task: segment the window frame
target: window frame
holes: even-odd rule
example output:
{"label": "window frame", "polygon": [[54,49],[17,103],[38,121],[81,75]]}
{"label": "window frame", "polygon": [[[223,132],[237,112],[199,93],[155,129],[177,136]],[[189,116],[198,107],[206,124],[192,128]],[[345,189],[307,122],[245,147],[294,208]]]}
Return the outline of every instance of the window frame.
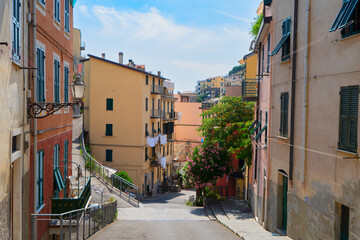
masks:
{"label": "window frame", "polygon": [[279,132],[280,130],[280,136],[284,137],[288,137],[288,120],[289,110],[288,112],[289,106],[289,93],[287,92],[282,92],[281,95],[280,100],[281,98],[280,105],[280,127]]}
{"label": "window frame", "polygon": [[[359,85],[354,85],[350,86],[344,86],[340,88],[339,126],[338,147],[341,150],[352,152],[356,153],[358,145],[358,124],[359,102]],[[347,90],[348,100],[344,99]],[[342,102],[346,100],[346,103]],[[342,107],[345,106],[345,108]]]}
{"label": "window frame", "polygon": [[69,101],[69,66],[65,64],[64,65],[64,77],[63,75],[64,83],[64,97],[63,95],[64,102],[68,103]]}
{"label": "window frame", "polygon": [[105,136],[113,136],[113,124],[106,124],[106,127]]}
{"label": "window frame", "polygon": [[42,149],[37,152],[37,167],[38,171],[37,178],[37,210],[40,210],[44,203],[44,162],[44,150]]}
{"label": "window frame", "polygon": [[56,58],[54,58],[53,71],[54,69],[53,82],[54,92],[53,101],[56,103],[60,103],[60,61]]}
{"label": "window frame", "polygon": [[[66,33],[70,33],[70,0],[64,0],[64,29]],[[66,8],[68,5],[68,9]]]}
{"label": "window frame", "polygon": [[[46,93],[45,88],[46,90],[45,71],[45,50],[38,46],[37,47],[37,54],[36,52],[37,60],[37,94],[36,98],[38,102],[45,102],[46,100]],[[42,73],[43,75],[39,74]],[[43,55],[40,54],[43,53]],[[42,66],[41,64],[42,62]]]}
{"label": "window frame", "polygon": [[[16,63],[20,64],[21,54],[20,40],[22,36],[21,35],[21,29],[20,31],[21,25],[21,14],[22,10],[21,5],[21,0],[14,0],[11,2],[13,3],[12,8],[12,56],[12,60]],[[18,4],[16,9],[15,6],[14,1]]]}
{"label": "window frame", "polygon": [[53,19],[60,24],[61,20],[60,19],[60,0],[54,0],[54,5],[53,10],[54,14],[53,15]]}
{"label": "window frame", "polygon": [[113,111],[113,98],[106,98],[106,111]]}
{"label": "window frame", "polygon": [[[113,150],[111,149],[106,149],[105,154],[106,154],[105,158],[105,162],[113,162]],[[108,158],[110,155],[110,159]]]}

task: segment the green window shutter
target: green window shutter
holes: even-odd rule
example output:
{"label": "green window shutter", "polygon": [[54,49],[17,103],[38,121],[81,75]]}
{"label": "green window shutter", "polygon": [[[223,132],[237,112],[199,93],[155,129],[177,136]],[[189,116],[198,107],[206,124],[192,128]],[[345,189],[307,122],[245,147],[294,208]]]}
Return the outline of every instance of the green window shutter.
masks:
{"label": "green window shutter", "polygon": [[255,120],[248,129],[250,131],[255,125],[257,121]]}
{"label": "green window shutter", "polygon": [[12,28],[12,32],[13,30],[12,37],[12,52],[13,60],[18,61],[20,60],[20,19],[21,5],[20,0],[13,0],[13,9]]}
{"label": "green window shutter", "polygon": [[113,111],[113,99],[111,98],[107,98],[106,101],[106,110],[109,111]]}
{"label": "green window shutter", "polygon": [[113,160],[113,150],[111,149],[106,149],[106,162],[112,162]]}
{"label": "green window shutter", "polygon": [[256,130],[257,132],[257,130],[261,125],[261,120],[252,131],[251,134],[253,134]]}
{"label": "green window shutter", "polygon": [[146,103],[145,110],[148,111],[148,98],[146,98]]}
{"label": "green window shutter", "polygon": [[340,109],[339,132],[339,149],[347,150],[353,152],[357,152],[357,136],[358,114],[359,90],[359,86],[347,86],[345,87],[341,87],[340,98]]}
{"label": "green window shutter", "polygon": [[265,125],[261,130],[255,137],[254,139],[257,140],[261,135],[267,128],[267,124],[265,124]]}
{"label": "green window shutter", "polygon": [[60,65],[59,61],[55,59],[54,62],[54,102],[60,102],[59,93],[60,86],[59,81],[59,71]]}
{"label": "green window shutter", "polygon": [[65,25],[64,28],[66,32],[69,32],[69,22],[70,24],[69,15],[69,7],[70,5],[69,0],[65,0],[64,16]]}
{"label": "green window shutter", "polygon": [[42,150],[37,152],[37,166],[38,170],[37,185],[37,193],[36,195],[38,199],[37,200],[37,208],[39,208],[43,203],[43,173],[44,175],[43,167],[44,151]]}
{"label": "green window shutter", "polygon": [[350,0],[350,1],[342,19],[339,25],[339,28],[342,28],[346,26],[350,21],[356,7],[358,3],[358,0]]}
{"label": "green window shutter", "polygon": [[284,136],[288,136],[288,112],[289,98],[289,94],[287,93],[285,93],[285,97],[284,102],[285,102],[284,107]]}
{"label": "green window shutter", "polygon": [[336,30],[336,28],[337,30],[339,26],[341,22],[341,21],[344,17],[344,15],[349,6],[350,0],[345,0],[343,3],[342,7],[341,8],[332,25],[329,31],[331,32]]}
{"label": "green window shutter", "polygon": [[41,93],[41,51],[38,47],[37,49],[36,56],[37,60],[36,58],[37,64],[37,95],[36,97],[38,102],[42,102]]}
{"label": "green window shutter", "polygon": [[66,65],[64,68],[64,102],[69,102],[69,69]]}
{"label": "green window shutter", "polygon": [[111,124],[106,124],[106,136],[113,136],[113,125]]}

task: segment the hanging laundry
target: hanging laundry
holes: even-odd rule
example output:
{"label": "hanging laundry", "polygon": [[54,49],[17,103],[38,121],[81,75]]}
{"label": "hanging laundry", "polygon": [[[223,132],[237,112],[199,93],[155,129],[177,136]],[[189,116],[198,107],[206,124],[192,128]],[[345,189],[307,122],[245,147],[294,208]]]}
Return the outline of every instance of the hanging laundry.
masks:
{"label": "hanging laundry", "polygon": [[167,135],[163,134],[165,135],[159,135],[160,137],[160,144],[163,145],[167,143]]}
{"label": "hanging laundry", "polygon": [[177,113],[178,117],[177,115],[178,121],[180,124],[182,113],[182,112],[179,112]]}
{"label": "hanging laundry", "polygon": [[155,147],[156,143],[157,142],[155,138],[153,138],[147,137],[147,145],[151,147]]}
{"label": "hanging laundry", "polygon": [[164,170],[166,167],[166,157],[162,157],[161,160],[161,165]]}

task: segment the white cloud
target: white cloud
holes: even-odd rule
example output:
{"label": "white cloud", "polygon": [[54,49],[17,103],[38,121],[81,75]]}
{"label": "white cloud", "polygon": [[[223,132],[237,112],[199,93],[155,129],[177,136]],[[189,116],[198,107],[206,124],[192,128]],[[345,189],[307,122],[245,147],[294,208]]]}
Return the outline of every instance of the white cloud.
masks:
{"label": "white cloud", "polygon": [[[87,50],[89,53],[98,54],[104,51],[111,51],[112,53],[107,55],[116,59],[116,51],[123,51],[125,55],[132,59],[139,64],[146,64],[146,69],[155,72],[160,69],[165,76],[174,81],[177,90],[181,90],[192,89],[197,80],[204,79],[211,76],[226,74],[233,66],[237,64],[237,60],[247,53],[249,38],[248,33],[240,30],[238,27],[229,25],[225,26],[214,26],[204,27],[188,26],[177,23],[171,16],[167,16],[161,13],[157,8],[151,7],[146,11],[121,11],[112,7],[108,7],[97,5],[92,7],[90,12],[86,7],[80,6],[80,10],[84,15],[87,13],[92,15],[100,24],[100,26],[92,25],[91,33],[85,34],[91,37],[89,44],[87,44]],[[86,42],[90,40],[85,38]]]}
{"label": "white cloud", "polygon": [[219,11],[213,11],[215,12],[222,15],[229,17],[236,20],[242,21],[247,23],[251,23],[252,21],[252,20],[244,18],[237,16],[227,13]]}
{"label": "white cloud", "polygon": [[79,8],[80,12],[86,17],[91,17],[90,12],[89,14],[88,9],[86,5],[80,5]]}

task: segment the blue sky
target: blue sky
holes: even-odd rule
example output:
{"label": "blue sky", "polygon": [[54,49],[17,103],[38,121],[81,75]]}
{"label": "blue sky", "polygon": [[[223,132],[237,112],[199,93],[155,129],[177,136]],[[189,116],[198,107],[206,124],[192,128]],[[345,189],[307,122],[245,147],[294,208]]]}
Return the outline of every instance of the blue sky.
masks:
{"label": "blue sky", "polygon": [[175,82],[176,91],[194,90],[197,80],[201,80],[215,76],[226,75],[248,51],[251,38],[248,33],[251,23],[256,16],[256,10],[261,1],[257,0],[159,0],[152,1],[136,0],[78,0],[74,9],[74,27],[81,29],[82,35],[82,40],[86,45],[85,53],[101,56],[102,52],[106,53],[106,58],[111,60],[118,61],[118,52],[124,52],[124,63],[131,59],[138,65],[146,64],[146,71],[156,72],[161,71],[163,76]]}

